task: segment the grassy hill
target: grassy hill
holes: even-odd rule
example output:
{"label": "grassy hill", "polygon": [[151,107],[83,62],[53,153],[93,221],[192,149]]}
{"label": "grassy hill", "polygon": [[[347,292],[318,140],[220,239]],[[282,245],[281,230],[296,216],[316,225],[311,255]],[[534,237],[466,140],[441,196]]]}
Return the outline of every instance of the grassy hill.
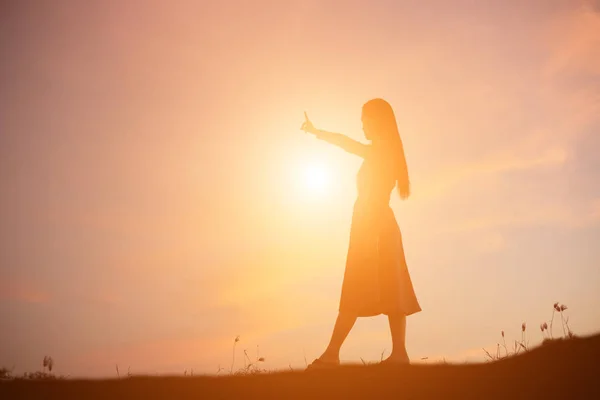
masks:
{"label": "grassy hill", "polygon": [[380,366],[345,366],[334,370],[303,372],[278,372],[248,376],[142,377],[102,380],[30,380],[18,379],[0,382],[0,399],[11,399],[195,399],[341,399],[356,398],[375,399],[388,398],[413,399],[417,398],[450,399],[600,399],[600,334],[592,337],[553,341],[520,355],[489,363],[453,365],[449,364],[386,367]]}

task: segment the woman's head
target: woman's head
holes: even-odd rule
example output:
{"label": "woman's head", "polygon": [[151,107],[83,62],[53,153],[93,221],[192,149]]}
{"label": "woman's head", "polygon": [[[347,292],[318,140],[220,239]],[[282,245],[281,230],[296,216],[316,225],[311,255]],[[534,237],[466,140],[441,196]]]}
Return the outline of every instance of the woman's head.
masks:
{"label": "woman's head", "polygon": [[365,103],[362,108],[362,115],[361,119],[365,136],[368,140],[387,139],[391,137],[396,136],[398,131],[395,116],[391,105],[386,101],[377,97]]}
{"label": "woman's head", "polygon": [[388,102],[380,98],[376,98],[368,101],[363,105],[361,118],[365,137],[369,140],[383,141],[387,142],[386,146],[393,150],[394,164],[398,190],[401,198],[404,199],[408,197],[410,193],[410,185],[406,161],[402,142],[397,125],[395,115],[391,106]]}

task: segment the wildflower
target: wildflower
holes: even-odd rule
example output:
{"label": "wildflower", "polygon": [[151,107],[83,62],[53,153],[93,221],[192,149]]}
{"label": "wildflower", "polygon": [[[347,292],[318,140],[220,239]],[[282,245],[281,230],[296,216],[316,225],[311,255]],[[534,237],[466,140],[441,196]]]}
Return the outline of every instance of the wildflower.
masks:
{"label": "wildflower", "polygon": [[544,322],[543,326],[545,331],[546,330],[548,329],[548,325],[547,322]]}
{"label": "wildflower", "polygon": [[240,339],[239,335],[237,336],[236,337],[234,341],[234,343],[236,343],[240,341]]}
{"label": "wildflower", "polygon": [[542,324],[540,324],[540,329],[543,333],[544,331],[544,325]]}
{"label": "wildflower", "polygon": [[526,324],[524,321],[522,324],[522,332],[525,332],[526,328]]}
{"label": "wildflower", "polygon": [[503,329],[501,332],[501,335],[504,339],[505,335]]}
{"label": "wildflower", "polygon": [[561,312],[568,309],[566,305],[564,305],[564,304],[560,306],[560,310]]}
{"label": "wildflower", "polygon": [[261,357],[257,360],[260,362],[264,362],[265,360],[265,358],[263,357]]}
{"label": "wildflower", "polygon": [[557,302],[555,303],[554,304],[554,308],[555,310],[560,312],[560,310],[559,303]]}

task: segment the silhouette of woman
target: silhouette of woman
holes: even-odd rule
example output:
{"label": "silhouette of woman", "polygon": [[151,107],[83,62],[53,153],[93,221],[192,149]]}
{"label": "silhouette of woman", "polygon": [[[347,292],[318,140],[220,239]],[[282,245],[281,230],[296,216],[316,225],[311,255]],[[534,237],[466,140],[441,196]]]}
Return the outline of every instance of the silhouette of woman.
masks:
{"label": "silhouette of woman", "polygon": [[402,199],[409,198],[410,188],[406,160],[394,113],[389,103],[382,99],[372,99],[362,106],[362,125],[365,137],[371,144],[363,144],[341,134],[328,132],[315,128],[306,114],[301,129],[348,152],[362,157],[364,161],[357,174],[357,198],[353,211],[349,244],[338,315],[329,344],[324,353],[310,364],[308,369],[339,366],[339,351],[357,318],[384,314],[388,316],[393,345],[392,354],[381,363],[410,363],[405,344],[406,316],[421,311],[406,264],[401,233],[389,203],[391,192],[396,186]]}

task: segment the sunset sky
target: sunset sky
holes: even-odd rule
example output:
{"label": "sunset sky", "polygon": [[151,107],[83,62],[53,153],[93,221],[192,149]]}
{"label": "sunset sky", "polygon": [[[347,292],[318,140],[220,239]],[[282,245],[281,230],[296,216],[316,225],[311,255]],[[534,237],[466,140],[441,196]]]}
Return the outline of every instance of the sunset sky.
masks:
{"label": "sunset sky", "polygon": [[[1,2],[0,20],[0,365],[22,372],[40,369],[44,354],[54,357],[57,373],[75,376],[115,376],[115,364],[134,373],[216,372],[219,366],[230,368],[234,338],[240,334],[237,358],[240,367],[244,348],[254,358],[258,344],[267,369],[302,367],[325,350],[337,312],[360,160],[299,131],[306,110],[317,127],[363,139],[360,120],[361,104],[374,97],[383,97],[394,106],[407,157],[414,196],[402,203],[394,193],[392,205],[403,234],[408,265],[423,312],[408,317],[407,346],[412,360],[484,361],[482,347],[494,348],[503,329],[510,340],[520,338],[521,323],[526,321],[531,344],[540,343],[539,323],[549,320],[556,300],[567,305],[573,332],[585,336],[600,330],[600,1],[552,0],[427,1],[359,0],[255,0],[241,1],[58,0]],[[360,319],[341,351],[342,361],[377,360],[392,349],[386,317]]]}

